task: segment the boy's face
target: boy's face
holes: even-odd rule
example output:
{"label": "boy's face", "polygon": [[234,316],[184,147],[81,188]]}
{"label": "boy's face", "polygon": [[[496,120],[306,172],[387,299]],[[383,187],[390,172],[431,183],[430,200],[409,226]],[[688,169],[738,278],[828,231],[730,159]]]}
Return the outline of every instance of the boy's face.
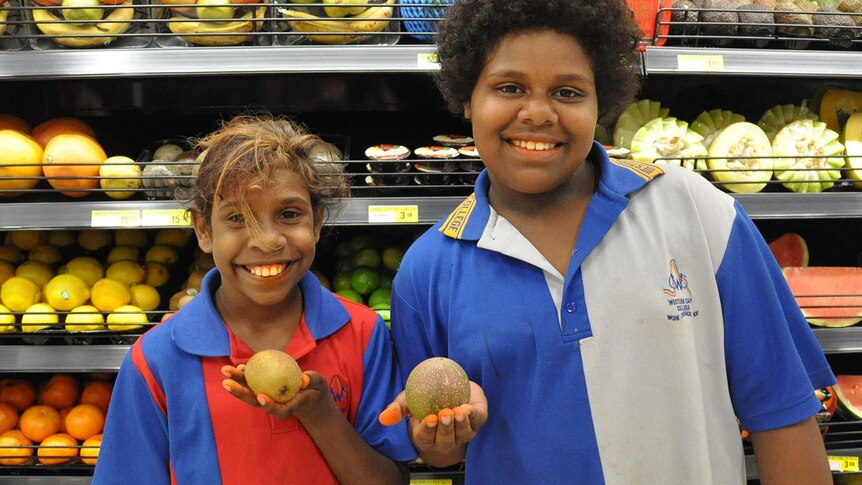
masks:
{"label": "boy's face", "polygon": [[[301,178],[288,170],[278,170],[274,175],[272,182],[263,187],[250,189],[244,194],[227,193],[225,197],[214,202],[211,222],[208,226],[201,216],[195,213],[194,224],[200,247],[205,253],[211,253],[221,276],[220,301],[231,307],[253,311],[255,306],[269,306],[289,302],[298,290],[298,283],[310,267],[315,256],[315,247],[320,235],[320,218],[314,213],[309,192]],[[241,210],[243,203],[247,203],[260,226],[261,234],[255,238]]]}
{"label": "boy's face", "polygon": [[592,146],[598,110],[598,103],[594,75],[589,59],[575,38],[549,30],[514,33],[503,37],[492,52],[475,85],[470,99],[465,105],[465,115],[471,120],[476,147],[488,169],[492,184],[500,193],[544,194],[572,182],[574,172],[582,165]]}

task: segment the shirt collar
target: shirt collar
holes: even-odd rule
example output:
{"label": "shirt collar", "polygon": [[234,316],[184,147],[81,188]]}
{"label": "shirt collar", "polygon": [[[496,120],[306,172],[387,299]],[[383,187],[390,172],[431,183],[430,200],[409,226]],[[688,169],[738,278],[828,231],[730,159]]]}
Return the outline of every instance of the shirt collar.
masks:
{"label": "shirt collar", "polygon": [[[598,162],[600,175],[598,192],[610,199],[625,197],[641,188],[655,178],[663,174],[663,170],[657,165],[629,160],[611,160],[601,143],[595,142],[586,160]],[[486,169],[481,172],[476,181],[474,192],[458,205],[440,225],[437,229],[443,234],[456,239],[478,241],[483,234],[491,213],[487,195],[490,183]]]}
{"label": "shirt collar", "polygon": [[[188,353],[204,357],[230,356],[230,342],[227,327],[216,309],[214,295],[221,282],[217,269],[213,269],[205,275],[202,284],[202,291],[185,306],[170,321],[172,325],[172,337],[179,348]],[[310,271],[305,274],[300,282],[303,298],[305,322],[313,338],[317,340],[327,337],[341,328],[350,321],[350,315],[330,291],[322,287],[314,274]]]}

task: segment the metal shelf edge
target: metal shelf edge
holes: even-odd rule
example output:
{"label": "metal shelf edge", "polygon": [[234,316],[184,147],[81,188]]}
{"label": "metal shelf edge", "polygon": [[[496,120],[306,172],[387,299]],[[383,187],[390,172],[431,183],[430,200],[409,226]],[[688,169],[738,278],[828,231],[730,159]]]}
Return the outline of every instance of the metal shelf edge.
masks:
{"label": "metal shelf edge", "polygon": [[857,52],[805,50],[700,48],[688,47],[661,47],[647,46],[644,56],[644,67],[646,74],[684,74],[769,76],[796,77],[855,77],[862,76],[862,55]]}
{"label": "metal shelf edge", "polygon": [[111,372],[119,370],[120,364],[131,346],[127,345],[70,345],[66,346],[48,345],[4,345],[0,354],[0,372],[30,372],[34,373],[43,372]]}
{"label": "metal shelf edge", "polygon": [[846,328],[820,328],[814,329],[815,336],[824,352],[828,354],[862,352],[862,327],[850,327]]}

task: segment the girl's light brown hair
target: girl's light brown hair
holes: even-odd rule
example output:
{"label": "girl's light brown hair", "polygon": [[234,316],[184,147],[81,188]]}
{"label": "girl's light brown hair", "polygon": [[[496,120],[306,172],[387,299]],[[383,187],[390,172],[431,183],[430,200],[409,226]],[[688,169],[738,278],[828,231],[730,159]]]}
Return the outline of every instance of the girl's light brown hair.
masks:
{"label": "girl's light brown hair", "polygon": [[[330,213],[341,200],[349,197],[350,189],[340,164],[317,157],[314,153],[326,153],[327,143],[317,136],[307,132],[298,124],[286,118],[269,115],[240,115],[226,122],[216,131],[197,141],[196,152],[205,154],[192,188],[191,210],[198,212],[210,225],[214,202],[229,195],[234,196],[242,202],[247,198],[243,197],[250,189],[266,187],[274,178],[277,170],[287,170],[296,174],[303,180],[309,192],[316,219]],[[252,234],[258,234],[261,228],[248,206],[242,205],[241,210]],[[315,220],[315,224],[322,224],[324,220]]]}

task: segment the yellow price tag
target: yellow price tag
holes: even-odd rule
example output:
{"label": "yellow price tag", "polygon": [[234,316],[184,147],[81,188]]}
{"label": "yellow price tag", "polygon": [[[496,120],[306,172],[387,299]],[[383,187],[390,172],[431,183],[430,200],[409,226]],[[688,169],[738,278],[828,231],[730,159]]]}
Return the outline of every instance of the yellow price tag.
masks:
{"label": "yellow price tag", "polygon": [[141,210],[91,210],[90,227],[137,227],[141,225]]}
{"label": "yellow price tag", "polygon": [[187,226],[191,225],[191,217],[189,212],[185,209],[146,209],[142,211],[142,220],[141,225],[151,227],[176,226]]}
{"label": "yellow price tag", "polygon": [[856,472],[860,471],[859,466],[859,457],[855,456],[827,456],[831,471],[838,472]]}
{"label": "yellow price tag", "polygon": [[413,205],[409,206],[368,206],[368,223],[386,223],[390,224],[407,223],[418,223],[418,205]]}
{"label": "yellow price tag", "polygon": [[679,54],[677,58],[679,70],[688,71],[724,71],[724,64],[723,55],[717,54],[709,54],[687,55]]}
{"label": "yellow price tag", "polygon": [[452,479],[410,479],[410,485],[452,485]]}
{"label": "yellow price tag", "polygon": [[440,67],[438,57],[436,51],[431,53],[421,53],[417,54],[417,67],[427,69],[439,69]]}

